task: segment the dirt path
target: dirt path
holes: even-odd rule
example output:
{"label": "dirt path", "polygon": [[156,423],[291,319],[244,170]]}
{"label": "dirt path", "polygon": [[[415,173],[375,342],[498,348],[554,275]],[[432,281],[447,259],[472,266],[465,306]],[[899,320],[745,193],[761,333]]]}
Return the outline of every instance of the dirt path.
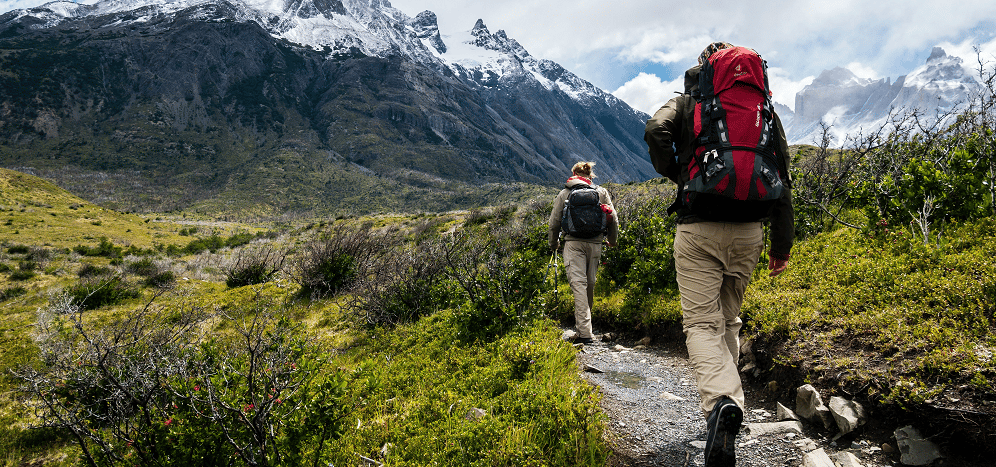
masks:
{"label": "dirt path", "polygon": [[[600,387],[603,396],[602,407],[609,419],[610,437],[615,453],[609,463],[610,467],[665,466],[702,466],[706,423],[698,407],[698,396],[693,374],[682,342],[659,343],[641,346],[633,342],[604,340],[584,347],[577,355],[585,380]],[[856,455],[864,467],[892,466],[892,462],[869,441],[856,440],[854,445],[839,447],[816,433],[805,432],[801,434],[787,433],[753,436],[745,429],[738,438],[737,466],[744,467],[800,466],[807,449],[822,448],[829,454],[845,449]],[[764,401],[759,391],[747,389],[747,408],[744,424],[775,422],[775,401]]]}

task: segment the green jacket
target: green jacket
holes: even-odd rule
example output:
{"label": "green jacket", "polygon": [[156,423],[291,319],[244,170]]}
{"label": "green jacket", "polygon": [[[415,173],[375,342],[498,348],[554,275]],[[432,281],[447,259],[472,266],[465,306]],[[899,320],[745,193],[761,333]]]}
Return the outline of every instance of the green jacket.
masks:
{"label": "green jacket", "polygon": [[[688,92],[673,98],[662,107],[655,114],[646,124],[645,137],[652,162],[656,171],[681,187],[689,180],[688,167],[693,155],[695,99]],[[771,226],[771,257],[788,260],[794,237],[794,213],[791,195],[791,180],[786,173],[786,188],[783,196],[770,213],[768,220]],[[784,158],[786,168],[790,166],[787,142],[782,124],[777,114],[773,117],[775,130],[775,153]],[[679,224],[703,221],[689,212],[681,203],[679,196],[669,210],[677,212]],[[699,66],[687,70],[685,77],[686,91],[697,87]]]}

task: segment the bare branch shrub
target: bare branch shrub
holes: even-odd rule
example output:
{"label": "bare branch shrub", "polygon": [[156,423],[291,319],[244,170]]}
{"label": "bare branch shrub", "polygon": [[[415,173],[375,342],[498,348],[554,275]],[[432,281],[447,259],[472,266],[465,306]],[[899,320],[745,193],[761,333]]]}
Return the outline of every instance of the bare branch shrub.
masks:
{"label": "bare branch shrub", "polygon": [[268,282],[274,275],[281,271],[287,255],[285,251],[279,250],[268,244],[246,247],[239,251],[233,264],[226,269],[226,285],[232,288]]}
{"label": "bare branch shrub", "polygon": [[356,315],[369,325],[393,325],[406,322],[412,322],[423,316],[431,314],[446,304],[450,294],[446,287],[444,269],[446,265],[443,256],[441,239],[423,241],[415,245],[394,250],[378,257],[368,276],[358,283],[354,290],[356,294],[351,302],[350,307]]}
{"label": "bare branch shrub", "polygon": [[337,223],[330,227],[316,238],[304,245],[295,258],[292,267],[291,276],[302,288],[301,293],[315,297],[334,295],[347,290],[369,274],[377,256],[386,250],[392,240],[383,234],[374,234],[370,226],[350,227],[343,223]]}
{"label": "bare branch shrub", "polygon": [[[21,381],[20,394],[35,411],[39,427],[51,427],[71,433],[88,465],[230,465],[234,458],[246,465],[258,466],[300,463],[302,441],[320,442],[336,433],[335,398],[316,402],[302,393],[316,372],[315,345],[286,319],[277,317],[271,304],[258,296],[237,314],[213,316],[200,307],[186,306],[170,309],[153,306],[154,298],[145,307],[103,325],[84,320],[83,309],[66,296],[58,296],[38,314],[36,340],[42,353],[42,365],[20,367],[14,374]],[[219,320],[232,332],[208,334],[206,323]],[[324,432],[304,414],[332,427]],[[322,440],[305,430],[322,432]]]}

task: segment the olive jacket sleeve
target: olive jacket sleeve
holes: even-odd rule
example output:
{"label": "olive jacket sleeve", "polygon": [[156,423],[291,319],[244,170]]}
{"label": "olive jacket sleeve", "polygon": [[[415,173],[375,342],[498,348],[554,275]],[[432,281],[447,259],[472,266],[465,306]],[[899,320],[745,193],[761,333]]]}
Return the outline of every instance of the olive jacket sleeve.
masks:
{"label": "olive jacket sleeve", "polygon": [[[673,98],[657,111],[647,123],[645,129],[645,138],[653,166],[657,172],[677,184],[679,195],[667,212],[679,212],[679,222],[695,222],[694,217],[681,208],[680,191],[689,178],[687,167],[692,158],[694,131],[690,128],[694,115],[695,102],[691,96],[684,94]],[[780,120],[776,113],[774,117],[776,154],[783,159],[785,188],[783,196],[773,208],[768,217],[771,229],[771,247],[769,253],[772,258],[788,260],[794,239],[794,214],[791,191],[790,161],[787,140]]]}

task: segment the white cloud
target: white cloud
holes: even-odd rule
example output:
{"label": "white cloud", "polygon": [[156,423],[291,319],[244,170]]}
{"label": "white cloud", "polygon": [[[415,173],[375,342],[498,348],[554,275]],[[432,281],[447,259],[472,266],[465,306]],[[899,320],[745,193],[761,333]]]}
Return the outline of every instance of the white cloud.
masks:
{"label": "white cloud", "polygon": [[857,77],[862,78],[873,80],[877,80],[882,78],[874,69],[863,64],[858,62],[852,62],[843,67],[854,73]]}
{"label": "white cloud", "polygon": [[632,107],[652,115],[669,100],[684,89],[683,78],[677,80],[665,82],[655,75],[642,72],[637,76],[616,90],[612,94],[627,103]]}
{"label": "white cloud", "polygon": [[792,80],[789,76],[786,70],[776,67],[769,67],[768,72],[769,82],[772,92],[772,99],[776,102],[785,105],[794,111],[795,109],[795,95],[806,86],[812,83],[815,78],[811,75],[800,80]]}
{"label": "white cloud", "polygon": [[996,61],[996,39],[993,39],[986,43],[981,43],[972,39],[967,39],[957,44],[954,44],[949,42],[945,42],[938,45],[949,55],[961,58],[963,61],[963,65],[973,76],[977,76],[979,69],[979,61],[981,60],[986,67],[991,69]]}
{"label": "white cloud", "polygon": [[[861,65],[855,72],[862,77],[879,77],[904,75],[923,62],[931,47],[945,41],[959,43],[972,29],[983,30],[996,19],[996,2],[990,0],[882,0],[875,2],[860,0],[837,0],[830,2],[811,0],[775,0],[760,3],[725,0],[693,3],[683,2],[607,2],[595,0],[506,0],[502,2],[483,3],[448,0],[394,0],[393,5],[411,15],[428,8],[440,15],[440,27],[470,28],[476,18],[483,18],[492,30],[503,29],[536,56],[564,63],[578,63],[588,56],[605,56],[605,50],[616,52],[617,59],[634,63],[653,62],[679,69],[692,65],[701,49],[712,40],[723,40],[754,48],[773,66],[781,67],[787,80],[800,81],[823,70],[854,63]],[[449,25],[443,15],[446,11],[463,13],[464,17]],[[667,81],[681,76],[666,76],[661,79]],[[710,18],[695,22],[694,18]]]}

